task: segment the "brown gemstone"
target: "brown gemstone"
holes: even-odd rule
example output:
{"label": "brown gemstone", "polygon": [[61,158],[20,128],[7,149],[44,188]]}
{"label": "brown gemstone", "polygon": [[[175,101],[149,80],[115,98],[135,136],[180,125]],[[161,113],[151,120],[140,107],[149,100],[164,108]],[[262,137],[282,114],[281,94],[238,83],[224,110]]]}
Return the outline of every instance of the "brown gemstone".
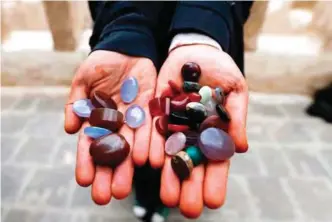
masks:
{"label": "brown gemstone", "polygon": [[160,117],[156,120],[155,124],[156,128],[159,133],[160,134],[164,136],[166,136],[168,132],[168,116],[165,115]]}
{"label": "brown gemstone", "polygon": [[120,134],[115,133],[108,135],[95,140],[91,143],[90,148],[90,154],[92,157],[95,163],[99,165],[104,165],[114,167],[118,166],[121,163],[125,160],[128,155],[130,151],[130,147],[128,143],[124,137]]}
{"label": "brown gemstone", "polygon": [[189,130],[189,126],[185,125],[184,125],[168,124],[168,131],[175,132],[183,132]]}
{"label": "brown gemstone", "polygon": [[97,108],[92,110],[89,120],[90,125],[108,129],[114,132],[121,128],[124,122],[124,118],[122,113],[116,110],[107,108]]}
{"label": "brown gemstone", "polygon": [[181,71],[184,82],[185,81],[199,82],[198,81],[201,74],[201,70],[199,65],[196,63],[192,62],[188,62],[184,64]]}
{"label": "brown gemstone", "polygon": [[201,95],[197,93],[193,92],[194,93],[189,93],[188,95],[191,102],[200,102],[201,98]]}
{"label": "brown gemstone", "polygon": [[159,98],[155,98],[149,101],[149,107],[150,113],[152,117],[156,116],[169,115],[170,111],[170,99],[168,98],[163,98],[157,97]]}
{"label": "brown gemstone", "polygon": [[216,110],[221,120],[226,121],[224,122],[228,122],[230,121],[230,117],[227,111],[222,105],[219,104],[216,106]]}
{"label": "brown gemstone", "polygon": [[201,132],[208,128],[210,128],[212,127],[221,129],[227,132],[228,128],[228,124],[222,121],[219,116],[215,115],[213,115],[208,117],[200,124],[199,131],[200,132]]}
{"label": "brown gemstone", "polygon": [[176,84],[173,80],[169,80],[168,83],[171,88],[172,89],[174,94],[180,94],[182,91],[181,87]]}
{"label": "brown gemstone", "polygon": [[186,106],[190,101],[189,96],[185,94],[181,94],[175,97],[171,100],[171,111],[185,111],[186,107]]}
{"label": "brown gemstone", "polygon": [[108,108],[117,110],[117,105],[113,99],[112,100],[111,96],[106,94],[106,93],[99,91],[95,91],[92,96],[91,101],[94,107],[99,108]]}
{"label": "brown gemstone", "polygon": [[182,151],[181,151],[178,153],[173,157],[172,156],[171,165],[173,170],[180,180],[184,180],[188,178],[189,178],[194,166],[192,161],[188,154],[186,152]]}
{"label": "brown gemstone", "polygon": [[163,91],[160,97],[161,98],[167,98],[165,97],[169,98],[173,98],[174,96],[174,94],[171,88],[169,87]]}

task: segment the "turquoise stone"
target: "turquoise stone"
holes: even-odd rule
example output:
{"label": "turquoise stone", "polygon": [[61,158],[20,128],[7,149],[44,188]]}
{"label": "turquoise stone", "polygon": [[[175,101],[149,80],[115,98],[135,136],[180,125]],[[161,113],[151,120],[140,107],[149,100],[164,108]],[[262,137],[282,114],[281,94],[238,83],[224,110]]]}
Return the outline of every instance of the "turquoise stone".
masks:
{"label": "turquoise stone", "polygon": [[86,118],[90,117],[91,112],[94,108],[94,107],[89,99],[82,99],[74,102],[72,108],[76,115],[80,117],[84,117]]}
{"label": "turquoise stone", "polygon": [[134,104],[135,105],[131,105],[127,110],[125,114],[125,120],[127,125],[131,128],[137,128],[141,126],[144,122],[146,117],[145,118],[145,113],[143,109],[143,108],[138,105]]}
{"label": "turquoise stone", "polygon": [[199,148],[195,146],[190,146],[186,148],[185,152],[188,154],[192,161],[194,165],[195,166],[196,166],[203,162],[204,158],[204,156]]}
{"label": "turquoise stone", "polygon": [[212,91],[210,87],[208,86],[203,86],[199,91],[200,96],[201,94],[201,98],[200,103],[205,104],[210,100],[211,100],[212,96]]}
{"label": "turquoise stone", "polygon": [[121,98],[124,103],[130,103],[134,101],[138,94],[139,88],[138,82],[136,78],[134,77],[128,77],[123,83],[120,90],[120,94]]}
{"label": "turquoise stone", "polygon": [[113,132],[107,129],[102,128],[100,127],[90,126],[85,128],[84,129],[84,134],[94,139],[100,138],[101,137],[112,133]]}

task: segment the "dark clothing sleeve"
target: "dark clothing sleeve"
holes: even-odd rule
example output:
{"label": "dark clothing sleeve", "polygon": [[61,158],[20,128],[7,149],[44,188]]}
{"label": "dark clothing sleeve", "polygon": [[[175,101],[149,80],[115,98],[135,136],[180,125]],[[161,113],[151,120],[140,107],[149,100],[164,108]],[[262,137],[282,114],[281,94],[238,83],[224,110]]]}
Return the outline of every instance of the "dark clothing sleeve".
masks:
{"label": "dark clothing sleeve", "polygon": [[184,1],[182,2],[178,2],[176,8],[170,28],[170,35],[171,37],[179,33],[195,32],[207,35],[215,40],[220,44],[224,51],[228,53],[235,61],[243,73],[243,60],[244,55],[243,42],[243,26],[248,17],[252,2],[232,1]]}

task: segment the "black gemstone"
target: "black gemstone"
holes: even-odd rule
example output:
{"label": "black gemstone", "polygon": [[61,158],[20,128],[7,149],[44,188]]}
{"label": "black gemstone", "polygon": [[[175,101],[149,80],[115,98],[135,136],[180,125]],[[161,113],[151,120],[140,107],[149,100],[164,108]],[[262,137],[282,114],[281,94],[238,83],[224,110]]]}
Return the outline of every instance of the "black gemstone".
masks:
{"label": "black gemstone", "polygon": [[187,117],[185,112],[171,112],[169,116],[169,123],[180,125],[189,125],[190,121],[188,117]]}
{"label": "black gemstone", "polygon": [[183,91],[186,92],[197,92],[201,89],[201,85],[199,83],[188,81],[184,81],[183,86]]}
{"label": "black gemstone", "polygon": [[184,64],[181,71],[182,75],[184,81],[187,81],[198,82],[201,72],[199,65],[193,62],[189,62]]}
{"label": "black gemstone", "polygon": [[188,104],[187,103],[186,109],[186,113],[191,122],[199,123],[203,122],[207,117],[208,114],[207,113],[205,106],[200,103],[193,102]]}
{"label": "black gemstone", "polygon": [[230,117],[228,113],[224,107],[222,105],[218,104],[217,106],[216,104],[216,110],[221,120],[226,121],[224,122],[228,122],[230,121]]}

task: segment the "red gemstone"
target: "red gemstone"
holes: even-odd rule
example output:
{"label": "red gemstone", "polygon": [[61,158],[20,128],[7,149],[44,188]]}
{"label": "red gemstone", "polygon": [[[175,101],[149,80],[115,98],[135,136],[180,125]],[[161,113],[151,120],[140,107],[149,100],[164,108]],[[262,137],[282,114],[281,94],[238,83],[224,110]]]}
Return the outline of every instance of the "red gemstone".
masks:
{"label": "red gemstone", "polygon": [[117,110],[117,105],[113,99],[112,99],[110,95],[108,95],[105,93],[101,91],[95,91],[91,99],[91,103],[97,108],[108,108]]}
{"label": "red gemstone", "polygon": [[155,125],[156,128],[159,133],[160,134],[164,136],[166,136],[168,132],[168,128],[167,130],[168,124],[168,116],[162,116],[160,117],[156,120]]}
{"label": "red gemstone", "polygon": [[186,105],[190,102],[191,102],[188,95],[186,94],[181,94],[177,96],[171,100],[171,111],[184,111],[186,109]]}
{"label": "red gemstone", "polygon": [[181,71],[184,81],[187,81],[198,82],[199,78],[201,74],[201,70],[199,65],[193,62],[189,62],[184,64]]}
{"label": "red gemstone", "polygon": [[185,125],[184,125],[168,124],[168,130],[172,132],[182,132],[187,131],[189,130],[189,126]]}
{"label": "red gemstone", "polygon": [[164,114],[169,115],[170,111],[170,99],[168,98],[163,98],[157,97],[159,98],[155,98],[149,101],[149,107],[150,113],[152,117],[157,116],[166,115]]}
{"label": "red gemstone", "polygon": [[116,110],[107,108],[96,108],[92,110],[89,120],[89,124],[90,122],[91,126],[95,126],[105,128],[110,130],[114,132],[121,128],[124,122],[124,118],[122,113]]}
{"label": "red gemstone", "polygon": [[189,93],[188,95],[191,102],[200,102],[201,98],[201,95],[197,93],[192,92],[194,93]]}
{"label": "red gemstone", "polygon": [[213,115],[208,117],[200,124],[199,131],[200,132],[201,132],[208,128],[212,127],[221,129],[227,132],[228,130],[228,124],[221,120],[219,116],[215,115]]}
{"label": "red gemstone", "polygon": [[163,98],[168,97],[169,98],[173,98],[174,96],[174,94],[171,88],[169,86],[167,89],[163,91],[160,97]]}
{"label": "red gemstone", "polygon": [[178,94],[182,92],[182,91],[181,87],[176,84],[173,80],[169,80],[168,83],[172,90],[173,90],[174,94]]}

